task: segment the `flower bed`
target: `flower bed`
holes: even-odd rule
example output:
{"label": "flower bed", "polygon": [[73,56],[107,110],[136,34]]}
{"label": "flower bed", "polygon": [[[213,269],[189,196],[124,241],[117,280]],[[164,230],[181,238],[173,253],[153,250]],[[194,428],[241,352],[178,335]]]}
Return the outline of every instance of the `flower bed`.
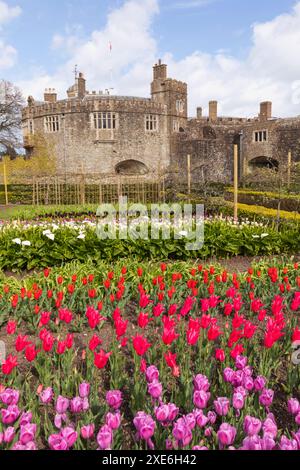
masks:
{"label": "flower bed", "polygon": [[174,265],[136,265],[124,267],[119,262],[112,270],[102,267],[91,272],[52,272],[48,269],[39,275],[21,282],[10,279],[2,287],[0,302],[1,322],[0,339],[4,339],[7,347],[7,356],[0,373],[0,448],[17,450],[52,449],[192,449],[300,450],[299,362],[297,349],[292,349],[292,344],[300,340],[299,318],[300,306],[300,270],[298,265],[253,267],[244,274],[230,274],[219,267],[190,266],[185,263]]}
{"label": "flower bed", "polygon": [[156,239],[147,240],[135,239],[99,239],[96,234],[96,222],[87,220],[82,222],[73,222],[59,224],[43,222],[37,223],[14,223],[3,225],[0,234],[0,268],[4,270],[19,271],[25,269],[29,270],[49,266],[57,266],[72,260],[78,260],[84,262],[88,258],[94,261],[101,259],[115,260],[121,257],[135,257],[139,259],[177,259],[206,258],[214,256],[224,258],[237,255],[250,256],[289,253],[297,254],[300,250],[300,233],[298,225],[283,225],[279,231],[259,223],[246,220],[234,223],[232,219],[212,218],[205,221],[204,230],[204,245],[200,250],[189,251],[186,246],[187,240],[183,234],[180,239],[174,239],[172,227],[170,240]]}

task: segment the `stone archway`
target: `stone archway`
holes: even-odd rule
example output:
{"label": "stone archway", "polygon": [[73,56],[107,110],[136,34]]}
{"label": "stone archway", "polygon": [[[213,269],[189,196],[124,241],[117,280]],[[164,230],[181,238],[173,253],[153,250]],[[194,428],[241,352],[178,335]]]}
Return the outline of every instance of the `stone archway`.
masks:
{"label": "stone archway", "polygon": [[250,172],[261,169],[268,169],[277,171],[279,167],[279,163],[278,160],[265,156],[261,156],[254,158],[248,162],[248,165]]}
{"label": "stone archway", "polygon": [[149,171],[146,165],[143,163],[139,161],[133,159],[129,159],[122,162],[116,165],[115,170],[117,174],[124,175],[144,175],[148,173]]}

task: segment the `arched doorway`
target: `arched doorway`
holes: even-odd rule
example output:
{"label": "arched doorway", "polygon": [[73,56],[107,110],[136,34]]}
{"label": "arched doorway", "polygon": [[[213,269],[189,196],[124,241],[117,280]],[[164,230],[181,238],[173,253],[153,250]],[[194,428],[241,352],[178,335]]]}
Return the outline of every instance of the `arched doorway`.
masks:
{"label": "arched doorway", "polygon": [[131,159],[122,162],[116,165],[115,170],[117,174],[124,175],[144,175],[148,173],[148,169],[146,165],[143,163],[139,161]]}
{"label": "arched doorway", "polygon": [[250,172],[261,169],[268,169],[277,171],[279,167],[279,162],[275,159],[269,157],[263,156],[259,156],[249,161],[249,168]]}

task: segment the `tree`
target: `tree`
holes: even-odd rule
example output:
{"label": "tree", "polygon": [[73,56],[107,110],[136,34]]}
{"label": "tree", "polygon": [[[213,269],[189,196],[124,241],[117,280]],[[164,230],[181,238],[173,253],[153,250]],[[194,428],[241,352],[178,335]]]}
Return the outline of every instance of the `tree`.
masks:
{"label": "tree", "polygon": [[11,83],[2,79],[0,82],[0,152],[11,157],[15,157],[16,153],[14,149],[21,146],[21,132],[22,107],[24,104],[23,98],[20,90]]}

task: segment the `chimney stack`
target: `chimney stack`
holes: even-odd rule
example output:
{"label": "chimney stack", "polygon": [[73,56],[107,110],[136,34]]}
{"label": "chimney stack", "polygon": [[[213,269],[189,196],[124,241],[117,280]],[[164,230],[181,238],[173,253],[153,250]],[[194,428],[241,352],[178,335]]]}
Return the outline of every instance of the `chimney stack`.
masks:
{"label": "chimney stack", "polygon": [[197,107],[197,119],[201,119],[202,117],[202,107]]}
{"label": "chimney stack", "polygon": [[44,96],[44,101],[48,103],[55,103],[57,100],[57,94],[55,90],[56,89],[48,88],[50,89],[45,89]]}
{"label": "chimney stack", "polygon": [[78,77],[77,80],[78,98],[84,98],[86,95],[86,81],[84,78],[84,77],[83,73],[80,72]]}
{"label": "chimney stack", "polygon": [[161,59],[159,59],[158,64],[156,64],[153,68],[153,76],[154,80],[166,80],[167,78],[167,65],[162,63]]}
{"label": "chimney stack", "polygon": [[218,115],[218,102],[216,101],[210,101],[209,104],[209,120],[213,122],[217,121]]}
{"label": "chimney stack", "polygon": [[259,117],[261,121],[265,121],[272,118],[272,102],[268,101],[260,103],[260,113]]}

